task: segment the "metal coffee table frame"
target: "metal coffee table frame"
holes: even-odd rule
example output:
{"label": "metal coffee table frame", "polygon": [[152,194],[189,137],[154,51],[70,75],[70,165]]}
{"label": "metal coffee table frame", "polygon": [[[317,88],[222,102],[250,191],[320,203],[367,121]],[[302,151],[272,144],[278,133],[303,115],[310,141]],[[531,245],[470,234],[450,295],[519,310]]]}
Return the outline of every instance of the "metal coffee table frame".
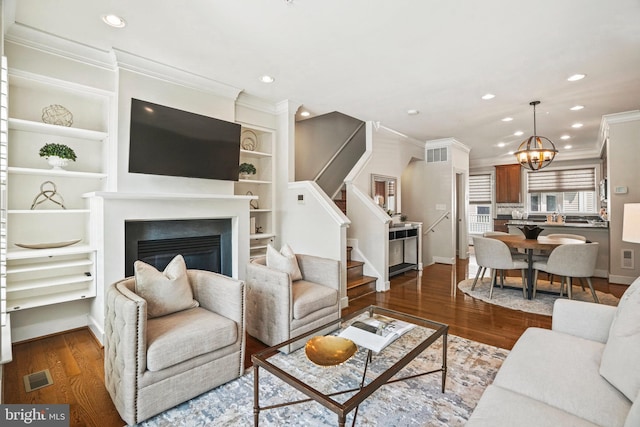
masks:
{"label": "metal coffee table frame", "polygon": [[[448,325],[376,306],[369,306],[346,316],[279,344],[261,351],[251,356],[254,368],[254,426],[258,426],[260,411],[282,407],[311,401],[315,401],[337,414],[339,427],[345,426],[347,415],[354,410],[353,426],[356,419],[358,406],[374,392],[384,385],[439,372],[442,372],[442,393],[445,391],[447,364],[447,347]],[[360,387],[325,394],[315,389],[289,373],[269,362],[270,357],[279,353],[278,349],[301,339],[310,338],[320,331],[325,330],[334,324],[337,330],[346,322],[367,312],[371,315],[378,314],[410,322],[420,327],[434,329],[433,333],[417,345],[391,366],[368,384],[364,384],[368,365],[374,356],[372,351],[368,349]],[[261,407],[259,399],[259,368],[262,368],[310,398],[266,406]],[[413,375],[392,379],[397,373],[440,338],[441,336],[443,340],[442,351],[442,368]],[[356,393],[343,403],[336,401],[332,397],[351,392]]]}

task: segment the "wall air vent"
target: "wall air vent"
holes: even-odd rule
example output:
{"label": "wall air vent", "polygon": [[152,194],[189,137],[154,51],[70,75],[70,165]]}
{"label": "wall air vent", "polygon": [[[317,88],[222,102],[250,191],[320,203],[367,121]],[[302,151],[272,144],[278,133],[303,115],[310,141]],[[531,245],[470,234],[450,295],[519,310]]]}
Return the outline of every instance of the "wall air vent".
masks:
{"label": "wall air vent", "polygon": [[441,162],[445,162],[448,160],[447,151],[447,147],[441,147],[443,148],[439,148],[427,149],[427,163]]}
{"label": "wall air vent", "polygon": [[622,249],[621,266],[621,268],[630,269],[634,269],[634,251],[631,249]]}

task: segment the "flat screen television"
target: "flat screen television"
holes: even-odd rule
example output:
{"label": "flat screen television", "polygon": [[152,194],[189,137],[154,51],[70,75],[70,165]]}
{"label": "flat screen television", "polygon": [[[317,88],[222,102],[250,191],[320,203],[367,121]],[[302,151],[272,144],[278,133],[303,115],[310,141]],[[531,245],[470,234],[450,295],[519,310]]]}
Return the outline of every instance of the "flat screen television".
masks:
{"label": "flat screen television", "polygon": [[238,124],[168,107],[132,98],[131,111],[129,156],[129,172],[133,173],[237,181],[238,177],[241,126]]}

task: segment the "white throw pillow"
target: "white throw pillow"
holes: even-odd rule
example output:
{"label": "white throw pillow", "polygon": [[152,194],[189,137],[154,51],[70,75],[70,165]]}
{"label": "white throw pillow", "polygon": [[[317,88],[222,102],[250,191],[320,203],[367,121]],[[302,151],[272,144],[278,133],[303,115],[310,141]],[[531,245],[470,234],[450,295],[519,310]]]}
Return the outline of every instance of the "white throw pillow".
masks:
{"label": "white throw pillow", "polygon": [[193,299],[193,292],[187,274],[186,264],[182,256],[178,254],[167,266],[163,272],[159,272],[156,268],[139,260],[134,263],[135,281],[135,293],[147,301],[147,318],[159,317],[198,306],[198,302]]}
{"label": "white throw pillow", "polygon": [[280,271],[288,273],[292,281],[302,280],[302,276],[295,254],[288,244],[284,244],[279,252],[269,244],[267,248],[266,261],[267,267]]}
{"label": "white throw pillow", "polygon": [[629,400],[634,401],[640,393],[640,371],[637,366],[640,359],[640,278],[637,278],[625,292],[620,301],[610,329],[608,340],[603,353],[599,372],[605,379],[625,395]]}

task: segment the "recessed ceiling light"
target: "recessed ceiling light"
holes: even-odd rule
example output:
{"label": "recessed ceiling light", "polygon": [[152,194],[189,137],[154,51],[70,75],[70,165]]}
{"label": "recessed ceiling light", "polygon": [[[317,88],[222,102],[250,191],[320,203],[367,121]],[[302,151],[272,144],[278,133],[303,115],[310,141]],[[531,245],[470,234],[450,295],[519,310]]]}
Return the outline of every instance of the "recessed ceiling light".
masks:
{"label": "recessed ceiling light", "polygon": [[500,119],[504,122],[509,122],[513,120],[513,118],[511,117],[506,117],[502,119]]}
{"label": "recessed ceiling light", "polygon": [[102,15],[102,20],[108,25],[115,28],[122,28],[126,26],[126,21],[122,18],[116,15],[112,14],[108,14],[106,15]]}
{"label": "recessed ceiling light", "polygon": [[496,145],[501,148],[505,146],[506,144],[503,142],[501,142]]}
{"label": "recessed ceiling light", "polygon": [[417,115],[419,114],[419,110],[415,109],[409,109],[408,111],[407,109],[407,114],[410,115]]}
{"label": "recessed ceiling light", "polygon": [[586,77],[586,75],[584,74],[575,74],[567,78],[568,81],[572,81],[571,82],[580,80]]}
{"label": "recessed ceiling light", "polygon": [[580,128],[584,125],[581,123],[576,123],[571,126],[573,128]]}
{"label": "recessed ceiling light", "polygon": [[566,145],[565,144],[564,149],[571,149],[572,147],[572,145]]}
{"label": "recessed ceiling light", "polygon": [[570,110],[575,111],[576,111],[580,110],[584,108],[585,107],[581,105],[577,105],[572,107],[571,106]]}
{"label": "recessed ceiling light", "polygon": [[303,111],[299,114],[303,117],[307,117],[310,116],[310,113],[307,111]]}
{"label": "recessed ceiling light", "polygon": [[569,135],[562,135],[560,138],[560,139],[565,140],[567,140],[571,138]]}
{"label": "recessed ceiling light", "polygon": [[495,95],[490,93],[488,93],[484,95],[481,98],[484,100],[489,100],[495,98]]}
{"label": "recessed ceiling light", "polygon": [[259,77],[259,80],[264,83],[273,83],[275,80],[275,78],[271,76],[267,75],[263,75]]}
{"label": "recessed ceiling light", "polygon": [[522,131],[516,131],[515,133],[514,131],[514,136],[520,136],[524,134],[524,132]]}

